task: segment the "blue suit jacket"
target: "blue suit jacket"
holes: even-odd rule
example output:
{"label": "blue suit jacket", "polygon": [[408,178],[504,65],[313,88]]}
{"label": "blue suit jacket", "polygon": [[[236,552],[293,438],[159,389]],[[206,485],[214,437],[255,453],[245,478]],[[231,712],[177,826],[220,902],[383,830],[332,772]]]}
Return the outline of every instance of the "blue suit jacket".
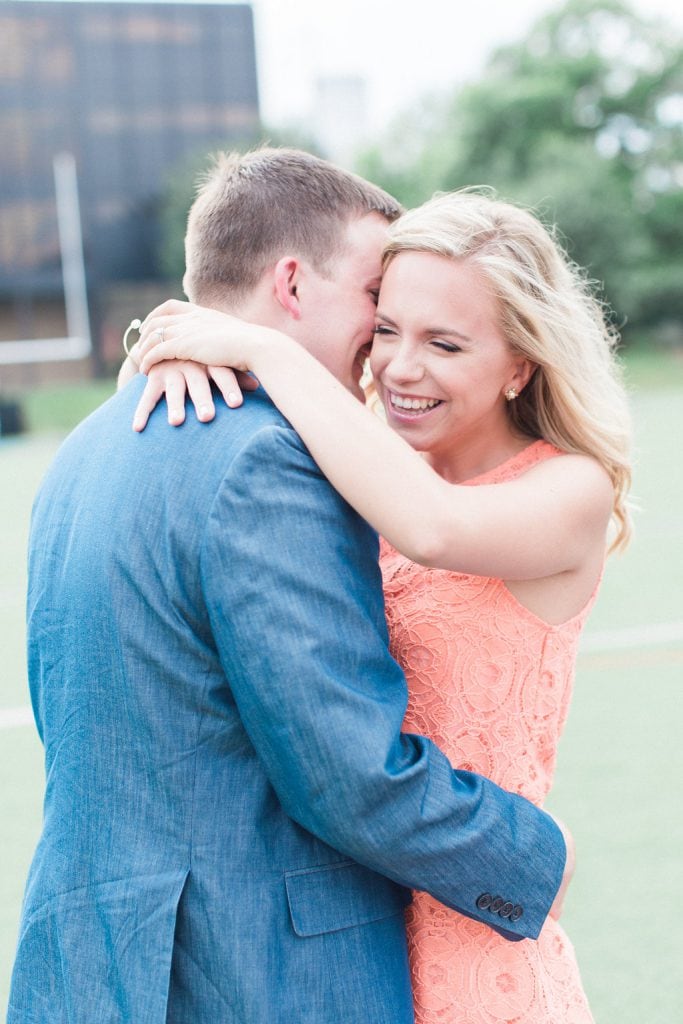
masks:
{"label": "blue suit jacket", "polygon": [[[403,675],[388,653],[375,534],[328,485],[297,435],[261,392],[235,412],[221,407],[215,424],[169,429],[159,411],[141,437],[129,427],[142,382],[139,378],[82,424],[61,448],[36,500],[31,531],[28,606],[29,672],[35,715],[46,752],[45,820],[26,890],[8,1018],[10,1024],[163,1024],[406,1024],[413,1020],[402,916],[411,887],[425,889],[453,908],[521,936],[536,936],[563,874],[564,845],[557,827],[540,810],[475,775],[454,770],[427,739],[400,733],[407,698]],[[486,892],[524,907],[523,917],[510,924],[476,902]]]}

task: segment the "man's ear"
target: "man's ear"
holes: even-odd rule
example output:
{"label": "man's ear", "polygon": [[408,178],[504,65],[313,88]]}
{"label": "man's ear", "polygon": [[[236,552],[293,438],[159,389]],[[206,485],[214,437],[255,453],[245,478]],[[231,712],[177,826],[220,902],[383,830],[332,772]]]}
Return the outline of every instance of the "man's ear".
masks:
{"label": "man's ear", "polygon": [[280,258],[274,269],[274,287],[276,299],[290,317],[296,320],[301,319],[301,307],[298,292],[298,288],[301,272],[300,262],[294,257],[288,256]]}

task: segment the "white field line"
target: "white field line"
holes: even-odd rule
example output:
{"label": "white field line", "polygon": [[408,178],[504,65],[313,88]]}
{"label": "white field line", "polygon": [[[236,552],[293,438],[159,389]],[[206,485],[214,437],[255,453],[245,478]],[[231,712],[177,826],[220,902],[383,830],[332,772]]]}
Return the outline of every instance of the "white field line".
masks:
{"label": "white field line", "polygon": [[20,707],[0,710],[0,730],[24,726],[34,725],[34,720],[32,711],[29,706]]}
{"label": "white field line", "polygon": [[660,623],[639,627],[631,627],[622,629],[591,632],[584,634],[580,646],[581,653],[605,652],[683,643],[683,621],[669,623]]}
{"label": "white field line", "polygon": [[[595,653],[647,647],[683,642],[683,622],[653,624],[648,626],[607,631],[601,631],[585,634],[581,642],[580,653]],[[34,721],[31,708],[27,706],[0,710],[0,730],[33,725]]]}

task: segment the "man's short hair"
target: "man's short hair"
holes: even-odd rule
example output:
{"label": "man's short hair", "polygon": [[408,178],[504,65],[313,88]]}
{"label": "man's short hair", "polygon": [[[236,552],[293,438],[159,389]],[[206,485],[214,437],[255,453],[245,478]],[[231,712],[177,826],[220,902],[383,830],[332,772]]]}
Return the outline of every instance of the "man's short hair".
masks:
{"label": "man's short hair", "polygon": [[319,273],[326,273],[335,257],[340,256],[346,227],[351,220],[376,212],[391,222],[399,216],[402,208],[388,193],[359,177],[305,152],[291,149],[262,148],[246,153],[219,153],[203,179],[189,214],[185,243],[186,263],[184,289],[191,301],[210,304],[239,301],[255,288],[266,269],[288,253],[307,260]]}

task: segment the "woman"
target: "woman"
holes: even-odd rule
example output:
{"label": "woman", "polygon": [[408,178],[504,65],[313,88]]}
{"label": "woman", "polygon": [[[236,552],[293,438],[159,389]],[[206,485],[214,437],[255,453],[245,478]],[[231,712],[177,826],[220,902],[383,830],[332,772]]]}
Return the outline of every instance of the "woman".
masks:
{"label": "woman", "polygon": [[[551,786],[558,739],[567,714],[579,635],[595,597],[602,572],[609,523],[613,524],[612,547],[622,547],[628,540],[628,415],[613,356],[614,341],[599,307],[549,234],[531,214],[475,192],[439,196],[391,226],[370,365],[391,432],[347,393],[311,356],[285,336],[190,306],[184,313],[148,317],[141,336],[142,371],[163,359],[178,357],[253,371],[301,436],[334,486],[383,535],[382,564],[392,651],[405,670],[411,694],[405,729],[429,734],[458,766],[476,771],[540,804]],[[537,943],[511,943],[419,893],[409,911],[408,926],[417,1024],[457,1024],[516,1020],[528,1022],[592,1021],[571,946],[557,922],[549,918]]]}

